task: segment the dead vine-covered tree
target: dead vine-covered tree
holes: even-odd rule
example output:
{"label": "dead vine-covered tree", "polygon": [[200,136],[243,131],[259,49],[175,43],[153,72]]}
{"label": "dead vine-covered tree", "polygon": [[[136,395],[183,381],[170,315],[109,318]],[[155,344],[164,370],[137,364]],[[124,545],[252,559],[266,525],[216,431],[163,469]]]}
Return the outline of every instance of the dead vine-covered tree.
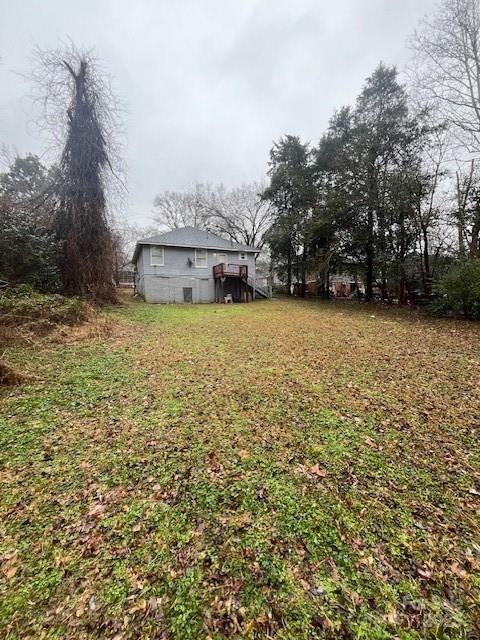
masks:
{"label": "dead vine-covered tree", "polygon": [[78,295],[98,301],[111,301],[115,299],[113,279],[113,240],[107,212],[106,192],[108,183],[112,175],[116,176],[112,157],[116,154],[115,137],[117,126],[117,110],[109,86],[92,56],[72,48],[68,51],[39,52],[39,58],[45,73],[43,81],[45,116],[57,141],[64,142],[59,165],[59,179],[57,185],[58,205],[53,224],[58,238],[62,244],[62,254],[60,268],[64,293],[68,295]]}

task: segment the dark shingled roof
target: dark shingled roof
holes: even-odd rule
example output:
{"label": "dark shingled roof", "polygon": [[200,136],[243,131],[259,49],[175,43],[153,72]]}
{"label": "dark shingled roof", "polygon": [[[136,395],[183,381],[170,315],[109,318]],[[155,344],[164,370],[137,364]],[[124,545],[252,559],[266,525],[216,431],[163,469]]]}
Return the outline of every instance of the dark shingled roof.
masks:
{"label": "dark shingled roof", "polygon": [[139,251],[142,245],[157,245],[208,249],[229,250],[258,253],[260,249],[246,245],[240,244],[227,239],[222,238],[210,232],[192,227],[189,226],[181,228],[148,238],[139,240],[136,245],[133,257],[133,262],[135,262]]}

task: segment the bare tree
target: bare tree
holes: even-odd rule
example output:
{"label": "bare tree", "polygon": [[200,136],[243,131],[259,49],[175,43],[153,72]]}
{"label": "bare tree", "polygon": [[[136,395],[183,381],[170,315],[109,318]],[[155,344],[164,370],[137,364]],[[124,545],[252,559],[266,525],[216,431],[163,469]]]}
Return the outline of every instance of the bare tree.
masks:
{"label": "bare tree", "polygon": [[443,0],[433,18],[424,18],[420,28],[411,39],[411,45],[415,53],[413,69],[411,75],[418,94],[432,105],[446,122],[451,136],[449,142],[451,161],[456,163],[455,178],[456,201],[452,211],[453,223],[457,230],[458,254],[474,256],[479,254],[480,222],[480,205],[479,170],[478,166],[480,149],[480,0]]}
{"label": "bare tree", "polygon": [[59,178],[57,182],[58,208],[55,214],[54,228],[63,248],[60,267],[64,294],[79,295],[100,301],[114,300],[115,296],[113,281],[113,240],[107,210],[106,190],[112,175],[119,179],[114,166],[117,156],[116,133],[118,129],[118,109],[108,82],[91,54],[78,52],[73,46],[69,50],[47,51],[37,51],[42,75],[36,74],[37,86],[43,94],[44,115],[45,121],[57,142],[63,145],[59,166]]}
{"label": "bare tree", "polygon": [[261,199],[261,195],[265,190],[265,185],[257,183],[252,183],[228,190],[222,185],[212,188],[203,189],[199,191],[200,200],[208,228],[215,232],[236,242],[261,248],[265,243],[265,236],[272,223],[273,213],[273,208],[270,202]]}
{"label": "bare tree", "polygon": [[200,196],[199,192],[205,188],[200,185],[195,185],[191,191],[183,192],[165,191],[155,197],[154,202],[154,211],[155,209],[154,222],[161,228],[165,228],[171,230],[187,226],[191,226],[201,228],[205,226],[204,212],[200,203]]}
{"label": "bare tree", "polygon": [[137,224],[129,224],[124,220],[117,218],[114,223],[112,228],[113,250],[115,281],[118,285],[119,278],[118,277],[122,267],[131,261],[136,243],[138,240],[156,235],[159,231],[157,227],[148,226],[144,227]]}
{"label": "bare tree", "polygon": [[480,256],[480,172],[476,163],[472,160],[470,164],[468,172],[466,172],[460,167],[456,173],[456,189],[457,201],[454,209],[453,216],[457,226],[458,240],[458,249],[459,255],[463,257],[467,255],[473,258]]}
{"label": "bare tree", "polygon": [[265,185],[254,183],[227,190],[223,185],[212,186],[203,184],[196,184],[191,190],[184,192],[176,192],[166,191],[156,196],[154,202],[155,213],[154,222],[161,227],[172,230],[183,226],[191,226],[206,229],[239,243],[262,248],[265,242],[265,235],[272,222],[272,204],[261,199],[260,195],[265,189]]}
{"label": "bare tree", "polygon": [[480,152],[480,0],[443,0],[433,17],[426,17],[409,42],[415,54],[411,75],[417,90],[421,92],[425,100],[436,105],[461,144],[470,152]]}
{"label": "bare tree", "polygon": [[444,244],[443,230],[441,220],[441,212],[448,207],[445,182],[448,176],[447,168],[448,134],[444,126],[436,126],[432,123],[431,132],[427,140],[423,142],[424,146],[422,161],[417,174],[413,200],[415,212],[414,220],[420,257],[420,267],[424,292],[427,296],[431,296],[435,267],[435,262]]}

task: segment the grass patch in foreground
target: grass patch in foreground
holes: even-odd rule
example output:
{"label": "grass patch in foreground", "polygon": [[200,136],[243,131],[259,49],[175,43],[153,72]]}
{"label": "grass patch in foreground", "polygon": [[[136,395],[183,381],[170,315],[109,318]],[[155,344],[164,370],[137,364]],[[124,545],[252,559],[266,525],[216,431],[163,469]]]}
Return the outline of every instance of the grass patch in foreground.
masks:
{"label": "grass patch in foreground", "polygon": [[379,313],[377,317],[346,306],[269,301],[252,305],[158,306],[135,303],[108,312],[115,321],[111,335],[43,350],[13,349],[7,355],[17,368],[35,368],[36,380],[1,397],[1,543],[0,636],[8,638],[275,638],[281,640],[324,638],[472,638],[479,633],[478,421],[480,398],[474,374],[479,369],[480,337],[472,325],[423,321],[404,314]]}

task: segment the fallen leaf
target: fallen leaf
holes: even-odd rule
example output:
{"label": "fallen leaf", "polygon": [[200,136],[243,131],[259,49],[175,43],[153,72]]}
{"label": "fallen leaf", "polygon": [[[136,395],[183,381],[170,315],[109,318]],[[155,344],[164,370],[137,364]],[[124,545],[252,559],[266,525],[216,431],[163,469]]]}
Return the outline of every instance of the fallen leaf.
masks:
{"label": "fallen leaf", "polygon": [[462,579],[466,578],[468,574],[465,570],[458,562],[454,562],[451,566],[450,568],[453,574],[454,573],[458,578]]}
{"label": "fallen leaf", "polygon": [[250,524],[252,521],[252,514],[249,512],[245,512],[235,517],[234,518],[233,520],[236,525],[241,527]]}
{"label": "fallen leaf", "polygon": [[423,578],[427,579],[431,578],[432,574],[429,570],[417,567],[416,570],[417,575]]}
{"label": "fallen leaf", "polygon": [[396,625],[398,621],[398,617],[395,608],[392,608],[388,613],[386,618],[388,623],[392,625]]}
{"label": "fallen leaf", "polygon": [[92,518],[98,517],[104,513],[106,508],[105,505],[101,504],[102,503],[98,503],[91,506],[88,512],[88,516]]}
{"label": "fallen leaf", "polygon": [[2,572],[7,579],[10,579],[14,577],[17,572],[18,567],[15,565],[11,565],[9,566],[4,567],[6,568],[2,568]]}
{"label": "fallen leaf", "polygon": [[315,475],[320,478],[324,478],[326,475],[326,471],[323,469],[319,467],[318,463],[316,464],[310,468],[310,474]]}

